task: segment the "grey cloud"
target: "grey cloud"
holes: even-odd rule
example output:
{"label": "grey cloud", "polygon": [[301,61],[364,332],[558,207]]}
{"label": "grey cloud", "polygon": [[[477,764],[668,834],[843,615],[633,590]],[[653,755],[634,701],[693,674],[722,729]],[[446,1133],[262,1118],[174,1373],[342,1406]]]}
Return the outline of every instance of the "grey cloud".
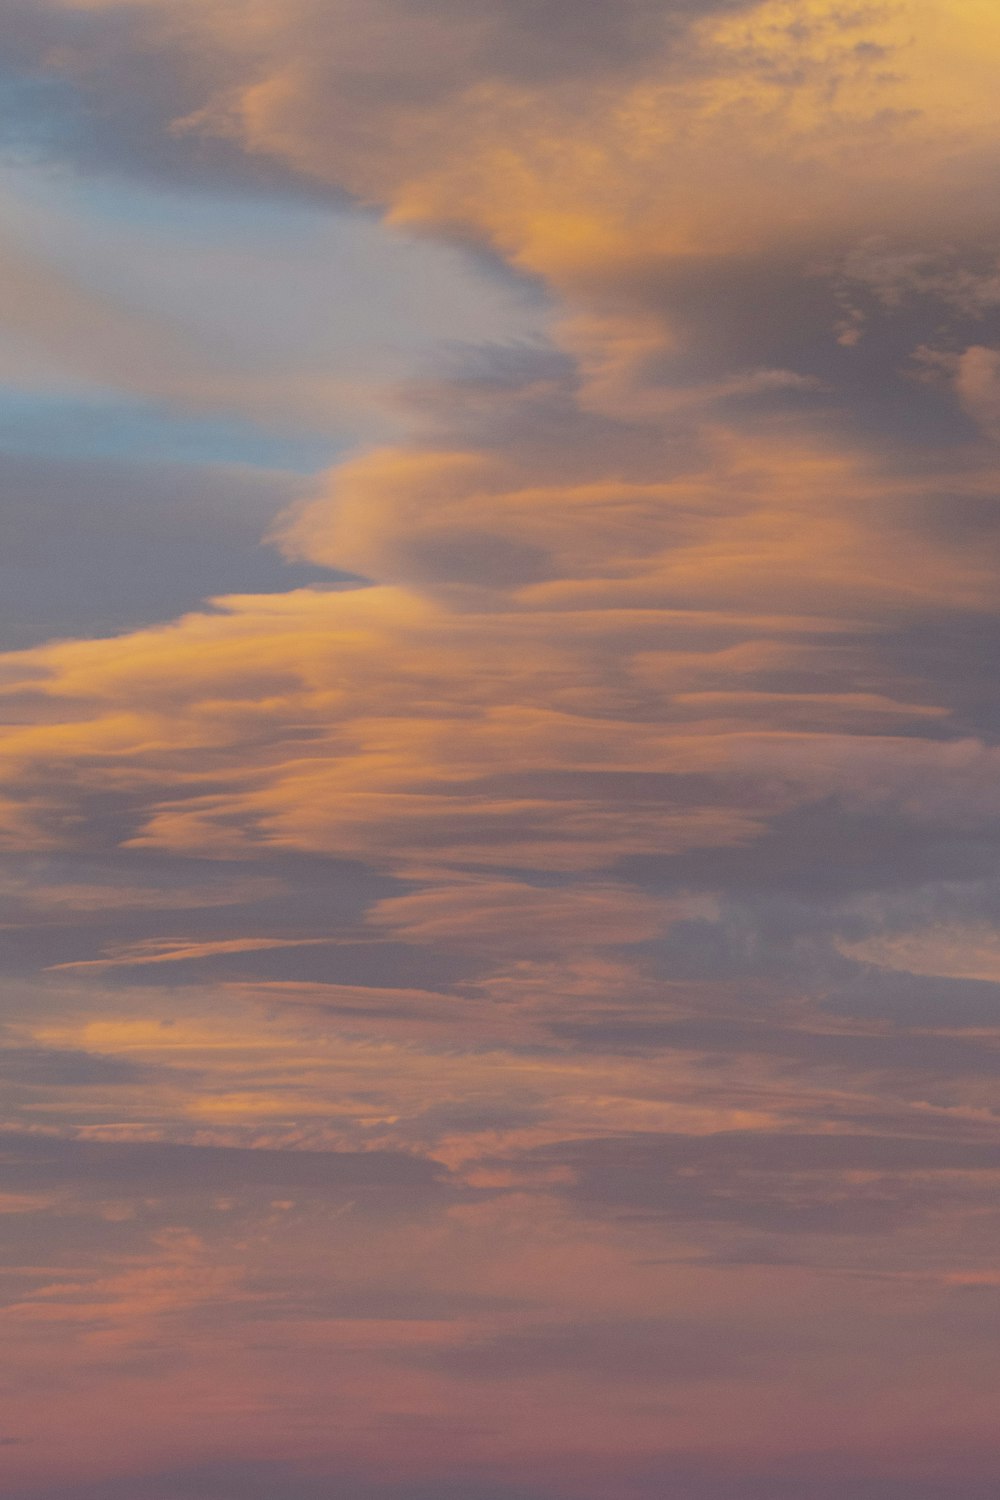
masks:
{"label": "grey cloud", "polygon": [[950,244],[927,247],[909,245],[880,236],[854,245],[845,257],[840,273],[846,288],[867,290],[884,308],[893,309],[907,303],[927,301],[936,306],[944,304],[967,316],[979,316],[1000,306],[1000,267],[996,249],[980,243],[962,251]]}
{"label": "grey cloud", "polygon": [[[217,934],[220,922],[258,919],[261,905],[280,926],[295,920],[317,926],[321,921],[345,923],[360,916],[370,902],[409,891],[410,885],[350,858],[271,851],[265,871],[257,860],[233,858],[210,861],[153,849],[119,849],[97,858],[71,849],[36,855],[0,855],[0,876],[8,919],[49,928],[99,925],[109,919],[119,940],[165,936],[157,924],[162,917],[172,933],[181,927],[193,934]],[[115,899],[123,888],[131,899],[121,903]]]}
{"label": "grey cloud", "polygon": [[818,1007],[825,1013],[853,1018],[884,1019],[901,1026],[922,1026],[946,1028],[995,1028],[1000,1026],[1000,984],[977,980],[945,978],[902,973],[859,966],[852,978],[836,983],[823,992]]}
{"label": "grey cloud", "polygon": [[[1000,335],[1000,312],[996,307],[960,308],[944,294],[889,307],[872,292],[859,288],[851,300],[863,314],[863,336],[853,345],[838,340],[845,308],[842,278],[827,264],[839,252],[817,244],[801,248],[793,260],[775,256],[696,258],[665,266],[660,261],[617,282],[613,295],[662,316],[677,344],[645,369],[648,379],[668,385],[715,381],[756,368],[788,370],[817,382],[813,394],[793,388],[766,397],[767,403],[780,409],[808,410],[822,403],[825,421],[876,443],[882,463],[896,457],[900,463],[909,447],[924,455],[942,443],[960,463],[959,445],[977,441],[978,427],[961,407],[949,381],[921,379],[914,353],[924,345],[961,352],[971,344],[994,344]],[[738,419],[739,406],[734,404],[728,414]]]}
{"label": "grey cloud", "polygon": [[[878,967],[877,942],[928,928],[987,930],[995,923],[997,883],[989,878],[938,882],[833,896],[814,890],[747,888],[720,900],[717,916],[676,922],[664,937],[638,947],[646,972],[665,982],[663,1001],[676,1008],[678,984],[738,986],[739,1009],[730,1013],[736,1042],[748,1023],[750,1051],[764,1035],[760,1028],[775,1001],[807,995],[819,1014],[892,1024],[885,1043],[896,1050],[900,1067],[921,1066],[920,1051],[902,1040],[909,1027],[947,1032],[969,1027],[994,1028],[1000,1025],[1000,985],[987,979],[944,977]],[[822,1056],[826,1045],[821,1035],[811,1041],[808,1022],[800,1035],[781,1026],[785,1039],[774,1037],[775,1052]],[[619,1017],[625,1025],[660,1025],[655,1003],[647,998],[641,1010]],[[949,1053],[946,1040],[940,1056],[947,1070],[963,1071],[962,1056],[972,1057],[967,1043]],[[840,944],[877,943],[868,963],[848,956]],[[831,1057],[842,1047],[845,1062],[853,1041],[844,1036],[830,1039]],[[882,1042],[872,1037],[872,1058],[877,1057]],[[704,999],[692,1004],[704,1013]],[[980,1065],[990,1067],[988,1050]],[[611,1013],[602,1020],[613,1028]],[[710,1027],[719,1022],[706,1014]],[[681,1032],[675,1044],[685,1045]]]}
{"label": "grey cloud", "polygon": [[0,1082],[13,1086],[18,1085],[36,1088],[98,1088],[146,1082],[157,1076],[158,1070],[115,1057],[64,1049],[29,1047],[0,1048]]}
{"label": "grey cloud", "polygon": [[[100,959],[108,948],[132,942],[257,937],[299,938],[354,933],[369,903],[405,892],[409,886],[351,860],[275,854],[263,869],[259,861],[226,860],[207,862],[146,850],[110,849],[98,860],[92,850],[61,852],[27,861],[22,855],[0,858],[0,889],[9,926],[0,945],[0,974],[30,975],[55,965]],[[165,987],[223,979],[317,979],[364,985],[413,988],[437,989],[469,971],[468,959],[457,962],[428,950],[347,942],[334,946],[226,956],[159,965],[92,971],[103,985],[121,984]],[[104,822],[103,841],[126,837],[127,817],[120,812],[121,822]],[[95,833],[111,811],[106,800],[100,798],[94,810]],[[91,971],[72,971],[76,981]]]}
{"label": "grey cloud", "polygon": [[[887,633],[882,642],[882,651],[889,673],[911,679],[916,673],[933,682],[941,701],[952,707],[956,733],[981,734],[992,741],[1000,731],[1000,707],[996,692],[996,663],[1000,656],[1000,622],[984,613],[959,615],[933,610],[923,619],[910,622],[906,628]],[[923,523],[929,530],[934,524],[951,536],[970,532],[969,506],[955,506],[943,495],[936,518],[924,512]],[[972,509],[986,525],[985,546],[993,548],[999,507],[994,496],[986,495]],[[969,545],[975,545],[975,536],[969,536]]]}
{"label": "grey cloud", "polygon": [[164,35],[154,51],[146,44],[145,18],[126,7],[74,9],[42,0],[4,0],[0,7],[0,67],[17,103],[2,126],[2,139],[22,150],[27,147],[40,156],[66,160],[87,171],[117,170],[169,186],[188,185],[222,191],[286,194],[330,201],[336,195],[290,169],[251,155],[225,140],[191,138],[170,131],[170,123],[204,104],[203,86],[182,45],[172,46]]}
{"label": "grey cloud", "polygon": [[454,443],[457,429],[468,446],[505,455],[513,451],[534,482],[550,478],[556,483],[592,480],[596,473],[624,473],[639,481],[657,482],[697,465],[703,454],[695,424],[678,420],[665,425],[625,420],[582,407],[578,401],[580,376],[571,357],[547,347],[515,344],[492,347],[465,347],[442,350],[434,373],[403,387],[404,407],[430,443]]}
{"label": "grey cloud", "polygon": [[920,1473],[921,1454],[874,1456],[838,1451],[805,1451],[784,1462],[767,1463],[759,1455],[723,1458],[699,1454],[636,1454],[609,1469],[591,1457],[586,1485],[578,1487],[572,1478],[577,1465],[568,1457],[566,1474],[533,1483],[530,1478],[504,1480],[472,1470],[394,1484],[360,1477],[353,1464],[339,1467],[335,1474],[310,1475],[293,1465],[264,1461],[238,1460],[88,1483],[4,1491],[4,1500],[580,1500],[595,1493],[594,1482],[604,1483],[604,1494],[636,1500],[750,1500],[995,1500],[996,1486],[989,1454],[961,1453],[948,1471],[946,1455],[927,1453]]}
{"label": "grey cloud", "polygon": [[[5,1215],[0,1240],[0,1306],[6,1307],[34,1299],[40,1285],[62,1278],[70,1261],[82,1279],[98,1278],[112,1260],[123,1255],[155,1257],[158,1251],[156,1236],[176,1226],[176,1200],[160,1204],[144,1198],[127,1204],[129,1215],[106,1217],[101,1209],[109,1202],[121,1204],[130,1197],[127,1191],[119,1197],[112,1191],[102,1194],[98,1203],[79,1197],[54,1196],[42,1188],[36,1211]],[[218,1231],[221,1214],[205,1205],[188,1222],[199,1231]],[[7,1164],[0,1147],[0,1181],[6,1186]],[[232,1210],[224,1216],[227,1229],[234,1223]],[[248,1214],[240,1228],[247,1228]]]}
{"label": "grey cloud", "polygon": [[452,528],[446,536],[411,540],[400,554],[405,556],[407,572],[418,584],[472,583],[477,587],[505,589],[546,581],[557,575],[557,570],[548,553],[532,544],[511,541],[487,531]]}
{"label": "grey cloud", "polygon": [[97,1188],[125,1194],[140,1191],[149,1195],[275,1189],[313,1193],[377,1190],[435,1196],[443,1191],[443,1170],[434,1163],[398,1152],[379,1150],[368,1152],[328,1152],[186,1145],[169,1143],[93,1141],[4,1132],[0,1136],[4,1181],[10,1191],[42,1191],[52,1188]]}
{"label": "grey cloud", "polygon": [[869,1172],[1000,1171],[1000,1142],[854,1134],[738,1132],[705,1135],[653,1134],[620,1138],[593,1138],[568,1146],[555,1145],[538,1148],[535,1154],[542,1159],[553,1157],[578,1165],[582,1171],[720,1169],[743,1171],[786,1173]]}
{"label": "grey cloud", "polygon": [[[298,496],[302,476],[252,471],[238,467],[53,459],[6,454],[0,457],[0,512],[4,520],[5,548],[0,574],[0,645],[11,650],[62,634],[100,635],[156,622],[198,606],[206,597],[229,592],[272,591],[319,579],[319,570],[287,563],[260,542],[276,514]],[[325,583],[333,581],[328,569],[322,572]]]}
{"label": "grey cloud", "polygon": [[504,1099],[483,1098],[473,1102],[444,1102],[427,1109],[420,1117],[420,1124],[426,1131],[450,1133],[514,1130],[537,1124],[545,1117],[545,1106],[517,1099],[515,1090],[510,1092],[515,1096]]}
{"label": "grey cloud", "polygon": [[784,1361],[805,1347],[803,1338],[771,1328],[756,1329],[728,1321],[725,1325],[674,1319],[649,1319],[641,1321],[616,1321],[528,1326],[478,1341],[434,1350],[425,1357],[435,1366],[457,1376],[499,1380],[548,1375],[658,1384],[729,1378]]}
{"label": "grey cloud", "polygon": [[552,1022],[551,1033],[588,1051],[644,1052],[652,1048],[703,1053],[718,1059],[741,1056],[757,1056],[793,1060],[805,1066],[840,1069],[863,1074],[919,1075],[939,1081],[950,1077],[1000,1078],[1000,1049],[991,1041],[930,1033],[907,1032],[901,1029],[876,1033],[814,1030],[728,1016],[701,1016],[659,1021],[611,1015],[603,1020]]}
{"label": "grey cloud", "polygon": [[899,813],[877,808],[856,812],[835,796],[777,815],[763,834],[740,846],[687,852],[675,856],[639,855],[621,859],[618,872],[642,885],[680,885],[743,893],[784,890],[811,899],[924,885],[930,881],[983,879],[995,875],[1000,857],[1000,829],[985,818],[974,828],[950,829],[946,822],[918,824]]}
{"label": "grey cloud", "polygon": [[[289,193],[334,201],[344,196],[266,157],[241,151],[233,142],[170,131],[171,122],[194,114],[207,103],[203,63],[182,31],[157,30],[155,50],[148,45],[148,27],[156,27],[158,6],[150,15],[124,6],[98,11],[70,11],[44,1],[5,0],[0,10],[4,60],[11,71],[36,76],[58,58],[58,73],[67,88],[40,101],[45,123],[19,120],[13,129],[50,154],[69,158],[90,170],[112,168],[170,182],[191,182],[220,190]],[[744,8],[750,0],[621,0],[611,7],[596,0],[380,0],[381,38],[360,67],[341,57],[340,16],[322,0],[301,0],[296,14],[329,101],[364,117],[380,109],[431,103],[465,87],[470,75],[530,85],[588,85],[643,65],[650,53],[667,47],[685,57],[684,32],[700,16]]]}
{"label": "grey cloud", "polygon": [[246,1292],[251,1300],[240,1311],[241,1319],[262,1320],[297,1318],[342,1319],[350,1321],[451,1322],[508,1314],[526,1305],[514,1299],[416,1286],[409,1288],[370,1285],[298,1291],[290,1288],[286,1281],[251,1278],[246,1282]]}
{"label": "grey cloud", "polygon": [[[474,979],[486,962],[429,947],[421,948],[400,943],[377,944],[345,941],[328,944],[320,941],[311,946],[267,949],[243,953],[209,955],[159,964],[123,963],[112,971],[99,969],[92,972],[104,984],[110,979],[129,986],[172,989],[178,985],[218,982],[242,983],[267,982],[332,983],[370,988],[412,988],[436,991],[450,989],[457,981]],[[85,938],[85,957],[98,958],[92,930]],[[60,947],[68,952],[73,944],[73,934],[62,933]],[[253,917],[249,915],[239,931],[254,933]],[[81,945],[78,937],[72,960],[81,958]],[[38,940],[31,944],[31,953],[38,953]],[[178,922],[168,925],[176,934]]]}
{"label": "grey cloud", "polygon": [[526,1487],[516,1482],[507,1484],[476,1474],[396,1484],[381,1482],[357,1474],[354,1464],[340,1466],[334,1474],[311,1475],[293,1465],[270,1461],[236,1460],[154,1473],[136,1474],[123,1479],[103,1479],[99,1482],[6,1492],[3,1500],[556,1500],[549,1488]]}
{"label": "grey cloud", "polygon": [[[661,393],[671,417],[655,426],[584,409],[578,404],[579,372],[550,351],[486,351],[454,359],[436,386],[431,380],[409,393],[414,413],[453,436],[457,426],[478,445],[526,443],[533,470],[541,473],[553,459],[543,440],[556,432],[563,476],[580,463],[612,470],[620,463],[637,478],[651,464],[660,479],[697,451],[696,428],[708,407],[739,431],[756,431],[771,419],[803,418],[806,428],[821,417],[825,429],[865,452],[881,469],[913,478],[904,516],[893,516],[891,495],[882,503],[888,518],[919,534],[935,535],[942,548],[962,550],[970,528],[940,524],[953,507],[955,480],[972,467],[988,471],[992,460],[976,421],[963,406],[947,368],[947,356],[1000,342],[1000,306],[974,311],[958,309],[944,298],[888,308],[870,293],[865,300],[864,337],[852,346],[838,341],[845,306],[841,279],[833,264],[844,247],[812,243],[789,255],[660,257],[632,268],[615,267],[613,281],[588,283],[584,292],[601,308],[666,329],[662,351],[643,360],[639,380],[646,394]],[[988,545],[997,545],[990,507],[985,503],[968,516],[986,527]],[[672,396],[701,392],[703,405],[670,407]],[[799,378],[781,383],[751,378],[763,371],[782,371]],[[915,356],[926,347],[945,356],[941,369]],[[940,473],[940,494],[935,502],[934,473]]]}
{"label": "grey cloud", "polygon": [[[943,1174],[932,1184],[926,1174],[1000,1171],[1000,1144],[892,1137],[747,1133],[692,1137],[656,1135],[587,1140],[537,1149],[534,1160],[571,1167],[577,1180],[566,1192],[571,1200],[592,1211],[736,1225],[781,1234],[860,1235],[884,1234],[915,1214],[940,1205],[956,1193]],[[870,1174],[862,1184],[843,1179],[843,1173]]]}
{"label": "grey cloud", "polygon": [[942,1463],[936,1454],[928,1455],[923,1475],[911,1455],[903,1456],[894,1466],[881,1459],[827,1451],[796,1455],[795,1460],[769,1468],[750,1458],[743,1465],[704,1458],[663,1458],[629,1475],[637,1500],[656,1500],[668,1493],[672,1500],[991,1500],[996,1488],[986,1463],[979,1466],[986,1474],[969,1474],[970,1464],[961,1459],[951,1474],[941,1474]]}
{"label": "grey cloud", "polygon": [[475,53],[476,62],[484,71],[523,82],[596,77],[640,63],[665,39],[681,35],[685,26],[698,17],[747,7],[751,0],[621,0],[613,6],[594,0],[475,0],[419,0],[419,10],[437,15],[444,24],[468,24],[472,17],[488,21]]}

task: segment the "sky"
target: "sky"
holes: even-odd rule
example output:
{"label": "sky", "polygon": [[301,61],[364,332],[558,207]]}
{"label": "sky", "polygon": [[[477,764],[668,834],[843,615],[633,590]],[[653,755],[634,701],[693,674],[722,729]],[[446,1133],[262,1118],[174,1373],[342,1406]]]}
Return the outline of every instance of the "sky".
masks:
{"label": "sky", "polygon": [[1000,1377],[1000,479],[1000,9],[979,0],[0,0],[0,1276],[0,1500],[996,1500]]}

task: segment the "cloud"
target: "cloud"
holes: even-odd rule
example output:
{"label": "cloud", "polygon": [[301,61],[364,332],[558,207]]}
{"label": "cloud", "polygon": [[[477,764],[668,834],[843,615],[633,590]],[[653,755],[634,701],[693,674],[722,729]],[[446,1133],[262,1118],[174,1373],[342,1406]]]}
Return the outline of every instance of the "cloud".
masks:
{"label": "cloud", "polygon": [[120,1058],[50,1048],[13,1047],[0,1049],[0,1075],[10,1087],[22,1086],[50,1088],[103,1088],[151,1081],[152,1070]]}
{"label": "cloud", "polygon": [[[540,1148],[541,1159],[570,1166],[576,1179],[568,1191],[572,1199],[598,1215],[648,1216],[673,1221],[718,1222],[785,1236],[835,1235],[864,1236],[890,1234],[915,1216],[928,1215],[962,1196],[962,1172],[996,1172],[1000,1164],[993,1144],[862,1136],[743,1133],[701,1137],[656,1137],[580,1141]],[[955,1181],[929,1186],[928,1173],[956,1174]]]}
{"label": "cloud", "polygon": [[294,1189],[306,1192],[349,1192],[366,1188],[435,1194],[441,1173],[433,1164],[396,1152],[285,1152],[263,1148],[252,1150],[218,1146],[190,1146],[152,1141],[91,1141],[7,1132],[3,1137],[8,1182],[43,1187],[101,1187],[125,1194],[139,1190],[173,1194],[212,1190]]}
{"label": "cloud", "polygon": [[1000,979],[1000,934],[993,926],[985,926],[963,928],[929,927],[915,933],[889,935],[841,945],[848,956],[883,968],[910,974],[939,976],[943,978],[977,980],[993,983]]}
{"label": "cloud", "polygon": [[797,1345],[794,1336],[784,1345],[772,1333],[727,1325],[714,1329],[706,1324],[651,1319],[646,1321],[532,1326],[528,1323],[513,1333],[500,1334],[492,1339],[434,1352],[429,1358],[438,1366],[455,1375],[492,1381],[553,1376],[575,1382],[593,1380],[660,1385],[731,1377],[735,1369],[753,1369],[784,1364]]}
{"label": "cloud", "polygon": [[[293,500],[302,479],[291,474],[253,470],[245,465],[151,464],[108,459],[48,458],[7,453],[0,462],[7,545],[3,567],[4,599],[0,628],[6,649],[70,634],[110,634],[167,617],[197,604],[228,577],[235,586],[276,587],[299,581],[259,541],[276,513]],[[91,424],[96,418],[85,410],[76,417]],[[59,426],[70,421],[63,409]],[[129,419],[118,414],[119,427]]]}
{"label": "cloud", "polygon": [[471,882],[451,887],[425,888],[414,894],[390,898],[378,904],[369,914],[368,920],[410,942],[435,944],[450,941],[462,944],[509,947],[513,935],[521,952],[563,950],[568,943],[577,947],[637,943],[656,935],[666,923],[706,909],[706,902],[671,903],[643,898],[625,887],[578,886],[571,890],[546,890],[510,882]]}
{"label": "cloud", "polygon": [[[330,1500],[332,1483],[337,1484],[337,1500],[563,1500],[592,1499],[615,1475],[574,1470],[569,1491],[564,1478],[543,1476],[534,1484],[467,1473],[457,1480],[443,1474],[428,1482],[381,1483],[356,1477],[313,1475],[287,1464],[264,1460],[251,1464],[234,1460],[208,1466],[140,1474],[105,1481],[103,1490],[87,1484],[12,1492],[12,1500],[145,1500],[307,1500]],[[634,1457],[617,1465],[614,1472],[637,1500],[654,1500],[667,1484],[678,1500],[990,1500],[990,1479],[973,1471],[958,1478],[909,1473],[912,1464],[899,1460],[899,1473],[887,1472],[881,1456],[859,1458],[851,1463],[824,1449],[778,1464],[763,1463],[758,1454],[748,1454],[743,1462],[726,1464],[701,1454],[683,1454],[673,1458]],[[921,1455],[925,1462],[942,1462],[936,1455]]]}
{"label": "cloud", "polygon": [[[161,184],[251,194],[254,235],[288,215],[264,265],[205,209],[203,244],[137,219],[137,188],[102,260],[92,214],[21,213],[46,255],[8,247],[12,372],[41,390],[57,367],[168,406],[238,410],[264,428],[323,424],[375,374],[394,436],[309,479],[186,470],[179,498],[148,465],[8,462],[21,558],[53,545],[56,579],[83,577],[88,529],[112,539],[96,582],[0,660],[7,898],[5,1044],[10,1369],[11,1497],[337,1500],[600,1500],[639,1497],[974,1495],[992,1464],[996,1380],[995,887],[1000,830],[995,673],[999,539],[994,452],[999,222],[992,210],[997,22],[984,4],[707,3],[335,0],[83,0],[5,9],[20,68],[45,68],[88,125],[64,160]],[[338,303],[332,259],[346,241],[319,231],[320,260],[300,247],[334,201],[372,247],[397,233],[438,239],[448,267],[478,266],[468,321],[429,270],[366,319]],[[383,368],[372,343],[413,332],[405,306],[426,296],[419,337],[487,341]],[[203,553],[184,586],[146,582],[192,548]],[[962,1445],[925,1442],[942,1411],[961,1410]],[[248,547],[266,528],[273,561],[250,568]]]}
{"label": "cloud", "polygon": [[506,1486],[488,1478],[454,1481],[447,1477],[436,1479],[431,1490],[422,1483],[383,1484],[357,1476],[311,1475],[285,1462],[262,1460],[253,1464],[237,1460],[198,1467],[131,1475],[126,1478],[104,1480],[100,1489],[87,1484],[11,1494],[14,1500],[106,1500],[191,1500],[329,1500],[331,1483],[338,1484],[338,1500],[549,1500],[545,1490],[529,1490],[520,1485]]}
{"label": "cloud", "polygon": [[324,946],[330,940],[322,938],[292,939],[259,937],[255,938],[244,937],[206,942],[193,942],[182,940],[149,940],[136,944],[126,945],[105,958],[52,965],[53,970],[103,970],[119,967],[138,967],[144,965],[192,961],[200,959],[291,947]]}

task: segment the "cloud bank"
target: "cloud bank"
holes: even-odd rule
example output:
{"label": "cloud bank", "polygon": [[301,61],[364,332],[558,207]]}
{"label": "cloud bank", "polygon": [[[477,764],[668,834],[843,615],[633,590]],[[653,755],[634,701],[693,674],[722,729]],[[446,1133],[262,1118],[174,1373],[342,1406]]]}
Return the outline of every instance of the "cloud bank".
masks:
{"label": "cloud bank", "polygon": [[[541,0],[236,0],[7,0],[0,9],[11,78],[35,100],[11,149],[32,171],[268,217],[363,224],[387,287],[409,253],[422,258],[404,368],[379,354],[394,327],[372,276],[337,345],[286,334],[297,265],[273,253],[247,284],[235,307],[248,326],[208,353],[199,326],[204,261],[144,224],[188,321],[174,327],[141,279],[94,298],[92,252],[38,267],[12,242],[2,321],[19,390],[63,371],[202,421],[224,409],[266,432],[358,421],[336,463],[179,462],[169,478],[130,455],[5,457],[21,553],[46,559],[39,619],[0,659],[3,947],[0,1315],[8,1342],[1,1493],[8,1500],[132,1499],[563,1500],[980,1497],[995,1492],[997,1078],[1000,1073],[997,414],[1000,410],[1000,220],[991,207],[1000,146],[994,99],[1000,27],[986,0],[801,0]],[[79,571],[98,555],[113,583],[97,615]],[[437,277],[449,273],[472,302],[447,310]]]}

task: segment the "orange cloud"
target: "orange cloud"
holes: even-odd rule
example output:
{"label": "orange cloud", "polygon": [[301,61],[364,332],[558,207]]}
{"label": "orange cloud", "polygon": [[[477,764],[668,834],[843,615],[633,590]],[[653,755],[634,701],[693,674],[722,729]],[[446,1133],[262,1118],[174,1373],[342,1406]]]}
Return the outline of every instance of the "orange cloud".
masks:
{"label": "orange cloud", "polygon": [[332,940],[324,938],[290,939],[274,938],[240,938],[235,939],[194,942],[179,940],[151,940],[118,946],[111,955],[95,960],[77,961],[50,966],[53,971],[68,970],[99,970],[187,961],[216,956],[264,951],[276,948],[291,948],[307,946],[323,946]]}
{"label": "orange cloud", "polygon": [[[175,856],[275,864],[281,895],[246,881],[246,912],[125,898],[105,926],[85,878],[47,876],[17,912],[76,913],[82,957],[60,948],[7,1033],[19,1134],[5,1154],[105,1235],[150,1235],[131,1257],[97,1238],[103,1270],[63,1268],[14,1301],[10,1321],[31,1368],[53,1368],[44,1338],[73,1339],[67,1431],[96,1431],[86,1360],[105,1361],[102,1411],[119,1404],[121,1351],[188,1354],[196,1374],[154,1369],[141,1421],[164,1451],[331,1454],[331,1407],[364,1471],[421,1473],[412,1446],[520,1469],[621,1459],[593,1494],[618,1496],[626,1457],[713,1443],[724,1407],[727,1441],[787,1451],[790,1415],[802,1443],[920,1428],[940,1412],[942,1347],[981,1432],[992,1433],[996,1343],[935,1298],[995,1260],[992,1190],[993,995],[918,991],[931,1022],[910,1025],[894,977],[993,983],[999,958],[987,907],[999,806],[990,621],[998,603],[993,436],[998,357],[990,347],[992,210],[997,18],[983,3],[900,0],[848,11],[835,0],[702,7],[682,25],[661,5],[635,40],[510,48],[504,7],[198,0],[86,1],[161,62],[175,145],[216,136],[377,208],[390,222],[489,247],[517,274],[541,278],[563,317],[554,348],[497,350],[407,392],[410,438],[343,464],[281,522],[275,537],[290,557],[360,574],[359,586],[220,598],[181,619],[103,640],[57,641],[0,661],[6,722],[0,741],[8,847],[172,869]],[[911,925],[883,931],[875,889],[922,886]],[[295,902],[356,883],[347,919]],[[80,31],[57,59],[71,78],[95,77]],[[177,984],[178,962],[218,960],[220,984]],[[926,247],[944,223],[956,247],[946,275]],[[558,26],[557,8],[527,7],[516,26]],[[51,1198],[18,1192],[14,1206],[49,1213]],[[982,1025],[949,1027],[954,996]],[[331,964],[309,978],[307,950],[329,948]],[[346,1183],[325,1157],[357,1154]],[[402,1195],[381,1199],[383,1165]]]}

